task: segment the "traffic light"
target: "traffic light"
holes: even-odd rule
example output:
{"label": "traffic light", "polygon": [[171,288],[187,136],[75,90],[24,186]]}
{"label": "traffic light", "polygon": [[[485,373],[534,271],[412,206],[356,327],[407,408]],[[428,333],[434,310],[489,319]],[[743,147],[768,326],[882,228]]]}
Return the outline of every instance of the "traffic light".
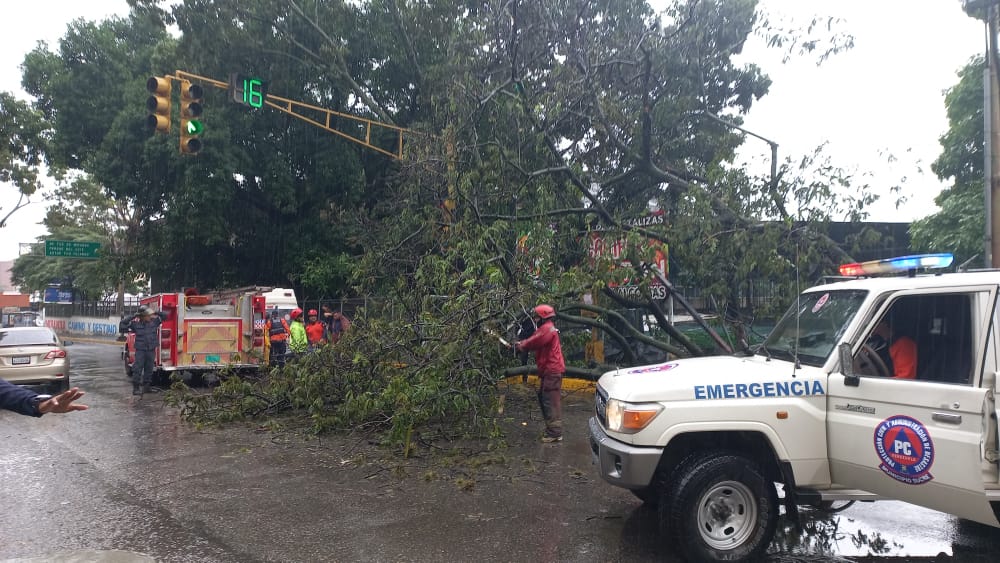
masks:
{"label": "traffic light", "polygon": [[268,83],[256,77],[232,73],[229,78],[229,88],[232,101],[244,105],[257,109],[263,107],[266,101],[267,95]]}
{"label": "traffic light", "polygon": [[197,154],[202,148],[202,142],[199,137],[204,130],[204,126],[201,117],[203,110],[202,102],[203,90],[201,86],[182,79],[181,83],[180,114],[180,152],[184,154]]}
{"label": "traffic light", "polygon": [[154,76],[147,80],[147,89],[151,94],[147,99],[147,110],[150,112],[146,119],[146,123],[148,128],[160,133],[169,133],[171,120],[171,81],[167,78]]}

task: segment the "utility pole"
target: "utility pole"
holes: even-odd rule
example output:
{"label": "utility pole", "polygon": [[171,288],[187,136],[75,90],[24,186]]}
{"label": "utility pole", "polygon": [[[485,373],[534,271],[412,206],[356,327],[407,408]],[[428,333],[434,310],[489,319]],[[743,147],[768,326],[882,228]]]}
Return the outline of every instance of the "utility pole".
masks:
{"label": "utility pole", "polygon": [[962,0],[963,8],[969,16],[984,20],[986,29],[985,54],[986,66],[983,71],[984,129],[984,189],[985,223],[984,244],[985,268],[1000,268],[1000,83],[998,83],[998,66],[1000,59],[997,46],[998,20],[1000,16],[1000,0]]}
{"label": "utility pole", "polygon": [[986,133],[984,152],[989,164],[983,168],[987,176],[986,183],[986,221],[989,267],[1000,268],[1000,84],[998,78],[997,22],[1000,15],[1000,9],[997,2],[992,2],[987,9],[987,65],[984,88],[986,104],[984,110]]}

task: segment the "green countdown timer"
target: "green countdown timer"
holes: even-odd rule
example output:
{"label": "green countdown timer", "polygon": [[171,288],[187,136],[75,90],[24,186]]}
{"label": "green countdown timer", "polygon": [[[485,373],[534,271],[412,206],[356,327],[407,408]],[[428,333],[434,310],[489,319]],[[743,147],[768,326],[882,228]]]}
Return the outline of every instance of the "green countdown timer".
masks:
{"label": "green countdown timer", "polygon": [[236,74],[231,74],[229,84],[232,95],[232,100],[237,103],[255,108],[259,108],[263,107],[267,94],[267,83],[259,78],[255,77]]}

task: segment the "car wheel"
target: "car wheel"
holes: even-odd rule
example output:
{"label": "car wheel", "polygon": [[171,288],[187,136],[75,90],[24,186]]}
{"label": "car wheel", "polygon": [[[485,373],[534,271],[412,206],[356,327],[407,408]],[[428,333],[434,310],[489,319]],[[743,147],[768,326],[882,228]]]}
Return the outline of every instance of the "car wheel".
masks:
{"label": "car wheel", "polygon": [[773,481],[767,478],[757,462],[743,456],[724,452],[711,452],[688,459],[674,475],[674,481],[660,511],[661,523],[673,544],[681,550],[690,562],[755,561],[764,554],[774,536],[779,513],[777,493]]}
{"label": "car wheel", "polygon": [[65,379],[51,384],[49,393],[53,395],[57,395],[66,391],[70,388],[69,378],[65,378]]}

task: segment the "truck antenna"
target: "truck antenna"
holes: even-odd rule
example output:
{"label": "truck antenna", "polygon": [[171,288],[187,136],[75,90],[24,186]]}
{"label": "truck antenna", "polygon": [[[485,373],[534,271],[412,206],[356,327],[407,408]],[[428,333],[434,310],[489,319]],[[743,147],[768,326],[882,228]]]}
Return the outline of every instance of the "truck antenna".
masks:
{"label": "truck antenna", "polygon": [[801,333],[800,325],[801,305],[799,255],[799,247],[797,243],[796,248],[795,270],[796,276],[796,315],[795,319],[796,323],[795,339],[793,349],[793,360],[794,358],[792,377],[797,377],[797,370],[801,368],[799,357],[799,345]]}

